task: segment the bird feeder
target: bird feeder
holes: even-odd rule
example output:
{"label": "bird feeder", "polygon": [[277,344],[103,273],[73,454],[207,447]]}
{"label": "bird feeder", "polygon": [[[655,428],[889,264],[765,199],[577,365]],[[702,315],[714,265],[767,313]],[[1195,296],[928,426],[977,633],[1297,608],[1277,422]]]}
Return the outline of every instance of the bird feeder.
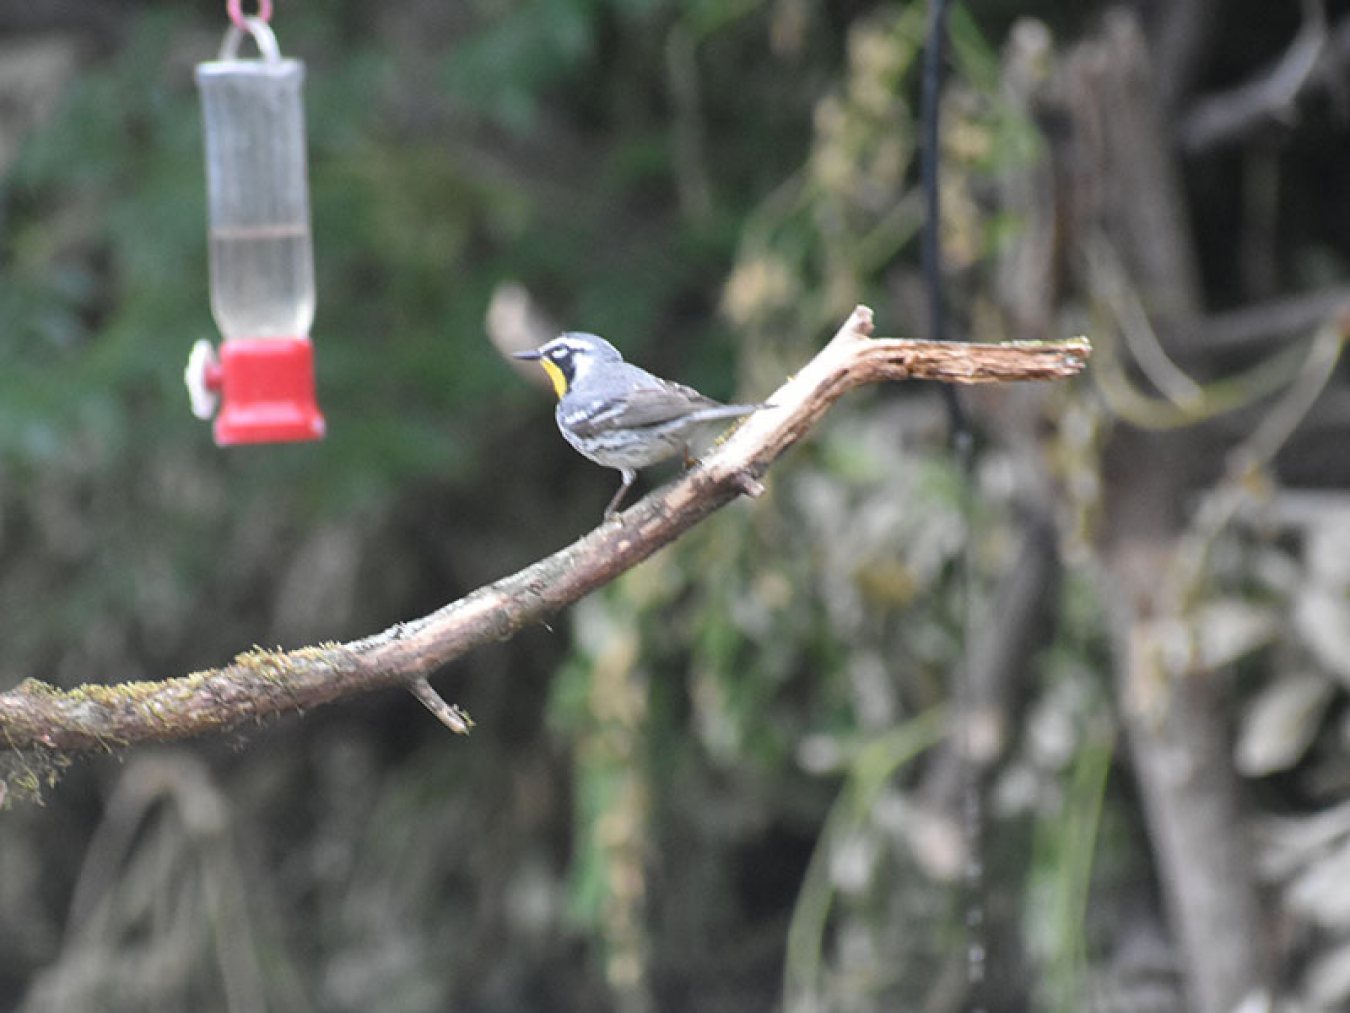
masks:
{"label": "bird feeder", "polygon": [[[324,435],[325,424],[315,397],[313,347],[309,335],[316,307],[302,93],[304,66],[300,60],[282,58],[274,33],[266,22],[271,3],[261,4],[258,16],[242,17],[234,0],[229,7],[234,23],[227,30],[218,59],[195,67],[203,114],[208,209],[211,311],[223,339],[218,352],[204,339],[195,345],[185,374],[194,413],[201,419],[215,414],[214,437],[218,445],[314,440]],[[246,34],[257,44],[258,58],[239,58],[239,48]]]}

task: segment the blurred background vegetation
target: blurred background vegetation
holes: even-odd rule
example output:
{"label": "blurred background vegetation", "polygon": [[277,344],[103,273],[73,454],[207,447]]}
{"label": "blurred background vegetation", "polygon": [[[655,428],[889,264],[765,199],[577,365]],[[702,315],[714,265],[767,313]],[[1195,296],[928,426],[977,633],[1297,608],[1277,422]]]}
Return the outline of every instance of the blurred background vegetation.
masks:
{"label": "blurred background vegetation", "polygon": [[[1350,386],[1339,360],[1350,296],[1350,3],[987,1],[955,7],[942,153],[947,284],[958,335],[979,340],[1092,335],[1093,375],[1073,385],[984,391],[971,399],[980,449],[969,482],[950,459],[938,392],[918,386],[854,396],[772,472],[763,499],[739,504],[545,627],[469,657],[436,680],[478,723],[468,740],[453,739],[407,694],[383,693],[228,738],[81,762],[19,800],[28,758],[14,759],[0,840],[0,1007],[43,1010],[959,1010],[1229,1010],[1252,995],[1320,1010],[1350,1003]],[[278,4],[273,23],[285,52],[305,59],[319,307],[314,332],[329,438],[315,445],[217,450],[188,411],[180,376],[192,341],[215,334],[208,307],[203,169],[193,64],[214,57],[225,23],[223,3],[65,0],[0,4],[0,686],[164,677],[218,664],[247,647],[349,639],[431,610],[562,545],[594,525],[614,481],[561,443],[546,394],[511,369],[488,339],[488,306],[525,299],[556,326],[599,331],[644,365],[720,397],[762,397],[812,353],[859,300],[877,308],[881,334],[920,336],[928,314],[918,270],[917,97],[927,10],[922,0],[580,0]],[[962,728],[977,772],[970,784],[947,732]],[[967,923],[973,885],[984,915],[973,960]]]}

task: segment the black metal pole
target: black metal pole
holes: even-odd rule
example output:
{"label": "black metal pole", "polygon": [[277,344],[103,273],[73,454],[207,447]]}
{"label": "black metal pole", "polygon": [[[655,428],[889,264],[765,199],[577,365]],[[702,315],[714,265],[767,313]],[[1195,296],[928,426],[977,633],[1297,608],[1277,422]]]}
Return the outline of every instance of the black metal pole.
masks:
{"label": "black metal pole", "polygon": [[[957,737],[962,773],[962,826],[967,863],[964,876],[966,937],[967,1008],[973,1011],[985,1009],[987,964],[984,888],[984,810],[981,777],[970,748],[969,725],[976,706],[975,693],[968,665],[974,627],[972,608],[973,570],[973,513],[974,479],[973,438],[964,402],[951,384],[942,386],[949,422],[949,437],[963,481],[962,508],[967,527],[967,541],[962,553],[960,578],[963,609],[965,656],[955,668],[953,689],[960,732]],[[929,303],[929,338],[947,341],[946,306],[943,294],[941,237],[940,144],[940,102],[947,36],[947,0],[929,0],[929,22],[923,69],[921,104],[921,174],[927,215],[921,241],[922,270]]]}

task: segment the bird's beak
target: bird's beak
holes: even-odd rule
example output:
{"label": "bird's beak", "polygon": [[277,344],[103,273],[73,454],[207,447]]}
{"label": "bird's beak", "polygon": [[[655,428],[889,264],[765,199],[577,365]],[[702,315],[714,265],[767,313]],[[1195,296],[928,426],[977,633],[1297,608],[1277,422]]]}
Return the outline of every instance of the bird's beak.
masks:
{"label": "bird's beak", "polygon": [[512,357],[519,360],[534,361],[538,360],[542,358],[542,353],[539,349],[511,353]]}

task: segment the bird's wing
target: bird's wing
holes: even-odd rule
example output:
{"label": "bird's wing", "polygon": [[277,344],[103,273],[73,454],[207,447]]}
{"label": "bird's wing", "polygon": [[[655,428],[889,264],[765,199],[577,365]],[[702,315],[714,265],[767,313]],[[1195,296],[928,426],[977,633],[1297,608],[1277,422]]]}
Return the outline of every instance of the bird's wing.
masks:
{"label": "bird's wing", "polygon": [[685,416],[692,412],[721,407],[720,403],[699,393],[688,387],[668,381],[656,381],[632,386],[620,397],[601,401],[591,400],[578,405],[575,412],[569,412],[568,424],[579,436],[588,436],[615,428],[638,428],[654,426]]}

